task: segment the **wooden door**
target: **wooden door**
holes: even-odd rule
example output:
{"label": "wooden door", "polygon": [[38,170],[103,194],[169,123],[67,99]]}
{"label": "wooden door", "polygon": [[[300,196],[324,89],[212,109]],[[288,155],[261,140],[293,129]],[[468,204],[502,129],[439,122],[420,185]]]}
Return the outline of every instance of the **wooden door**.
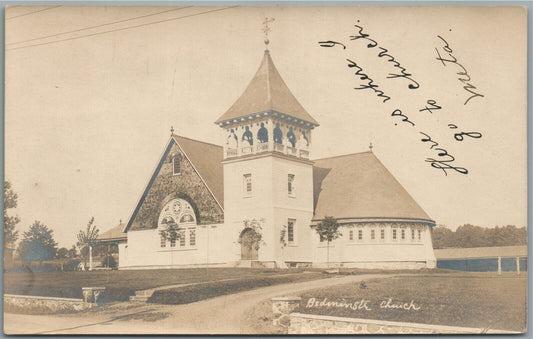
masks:
{"label": "wooden door", "polygon": [[258,260],[258,248],[257,243],[254,239],[254,230],[250,229],[246,229],[248,230],[243,231],[241,235],[241,260]]}

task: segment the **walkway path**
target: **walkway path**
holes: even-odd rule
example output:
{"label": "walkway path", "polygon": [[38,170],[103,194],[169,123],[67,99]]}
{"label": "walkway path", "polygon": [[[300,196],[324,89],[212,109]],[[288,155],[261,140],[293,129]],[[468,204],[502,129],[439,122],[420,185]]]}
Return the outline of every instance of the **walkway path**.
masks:
{"label": "walkway path", "polygon": [[[97,314],[91,313],[47,316],[41,316],[4,313],[4,333],[9,334],[254,334],[254,330],[246,321],[246,316],[255,305],[276,296],[284,296],[299,293],[306,290],[327,287],[335,285],[382,277],[389,277],[393,275],[377,274],[366,274],[368,275],[338,276],[330,278],[271,286],[220,297],[209,299],[186,305],[162,305],[148,304],[132,305],[124,302],[122,309]],[[142,316],[151,316],[156,318],[163,313],[171,314],[163,319],[152,321],[143,321]]]}
{"label": "walkway path", "polygon": [[[164,290],[179,288],[196,285],[203,285],[212,283],[217,282],[222,282],[237,281],[243,279],[241,276],[237,278],[232,278],[224,279],[213,281],[208,281],[192,283],[183,283],[179,284],[165,285],[147,289],[141,290],[136,290],[135,293],[136,296],[141,296],[140,301],[144,302],[153,295],[154,292]],[[301,273],[292,273],[274,274],[265,276],[265,278],[288,277],[297,275],[306,274],[306,272]],[[311,274],[316,274],[316,272],[308,272]]]}

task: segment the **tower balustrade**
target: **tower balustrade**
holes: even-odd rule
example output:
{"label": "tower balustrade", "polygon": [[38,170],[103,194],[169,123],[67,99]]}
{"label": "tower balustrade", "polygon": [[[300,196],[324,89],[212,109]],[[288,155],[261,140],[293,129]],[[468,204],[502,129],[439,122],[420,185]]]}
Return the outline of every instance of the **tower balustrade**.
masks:
{"label": "tower balustrade", "polygon": [[268,142],[260,143],[253,145],[240,145],[236,147],[226,147],[225,149],[224,158],[233,158],[241,156],[264,153],[267,152],[273,152],[291,156],[304,159],[309,159],[309,150],[305,147],[298,147],[298,144],[294,147],[273,142],[269,140]]}

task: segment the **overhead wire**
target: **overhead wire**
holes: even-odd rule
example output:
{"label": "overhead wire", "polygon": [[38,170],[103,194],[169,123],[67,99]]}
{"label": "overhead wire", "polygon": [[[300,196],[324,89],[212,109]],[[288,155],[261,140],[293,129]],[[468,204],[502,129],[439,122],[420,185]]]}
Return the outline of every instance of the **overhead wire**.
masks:
{"label": "overhead wire", "polygon": [[58,6],[49,7],[39,10],[31,12],[18,15],[10,17],[6,17],[5,21],[6,20],[8,20],[16,18],[33,14],[49,10],[63,6],[61,5],[56,5]]}
{"label": "overhead wire", "polygon": [[115,24],[148,17],[165,13],[180,10],[194,6],[183,6],[185,7],[176,8],[140,16],[130,18],[112,22],[108,23],[91,26],[73,30],[54,34],[39,37],[25,40],[7,43],[6,46],[44,39],[62,35],[74,33],[86,30],[107,26]]}
{"label": "overhead wire", "polygon": [[186,15],[179,17],[172,18],[131,26],[116,29],[107,31],[100,32],[79,36],[57,40],[41,43],[24,46],[11,48],[7,48],[4,50],[9,51],[23,49],[39,46],[62,42],[65,41],[69,41],[94,36],[131,29],[160,23],[192,17],[210,13],[229,9],[234,8],[240,6],[228,6],[228,7],[211,10],[203,12]]}

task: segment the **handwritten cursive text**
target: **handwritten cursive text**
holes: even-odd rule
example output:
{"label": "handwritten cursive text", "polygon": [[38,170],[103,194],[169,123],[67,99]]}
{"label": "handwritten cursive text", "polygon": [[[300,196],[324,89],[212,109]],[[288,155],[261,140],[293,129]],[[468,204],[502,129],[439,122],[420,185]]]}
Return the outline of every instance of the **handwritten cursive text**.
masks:
{"label": "handwritten cursive text", "polygon": [[470,83],[471,78],[466,69],[462,64],[458,62],[456,58],[452,54],[453,50],[450,47],[448,42],[443,38],[439,35],[436,36],[445,44],[441,47],[444,51],[448,53],[449,59],[446,59],[442,57],[437,48],[435,48],[438,56],[436,59],[442,62],[443,66],[446,67],[446,63],[450,63],[455,64],[463,70],[455,74],[459,75],[458,80],[465,84],[466,84],[463,88],[472,95],[468,97],[464,104],[465,105],[472,99],[476,97],[483,97],[485,96],[472,90],[477,90],[477,88]]}

